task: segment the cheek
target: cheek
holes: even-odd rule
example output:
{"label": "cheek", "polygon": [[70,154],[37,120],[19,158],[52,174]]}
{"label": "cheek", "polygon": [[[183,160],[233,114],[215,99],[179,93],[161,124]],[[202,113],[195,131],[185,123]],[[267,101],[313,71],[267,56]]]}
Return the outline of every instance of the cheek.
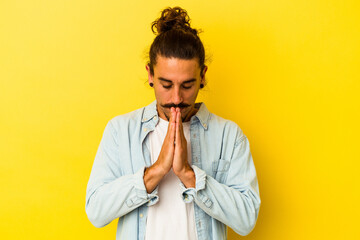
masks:
{"label": "cheek", "polygon": [[195,89],[190,91],[185,92],[183,96],[184,96],[184,99],[195,100],[197,96],[197,92],[199,91],[196,91]]}
{"label": "cheek", "polygon": [[157,88],[159,89],[155,89],[155,94],[156,98],[158,101],[159,102],[163,104],[165,103],[169,103],[170,98],[171,100],[171,95],[168,90],[167,92],[166,89],[162,88]]}

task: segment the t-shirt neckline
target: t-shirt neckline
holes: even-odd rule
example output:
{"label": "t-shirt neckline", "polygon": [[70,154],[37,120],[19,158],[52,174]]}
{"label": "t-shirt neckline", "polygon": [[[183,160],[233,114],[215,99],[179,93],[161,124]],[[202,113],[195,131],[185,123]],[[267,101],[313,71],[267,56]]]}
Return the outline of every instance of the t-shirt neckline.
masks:
{"label": "t-shirt neckline", "polygon": [[[167,127],[169,123],[168,121],[163,119],[160,117],[159,118],[159,122],[158,124],[162,125],[160,126],[165,126]],[[185,128],[190,127],[190,121],[186,122],[183,122],[183,127]]]}

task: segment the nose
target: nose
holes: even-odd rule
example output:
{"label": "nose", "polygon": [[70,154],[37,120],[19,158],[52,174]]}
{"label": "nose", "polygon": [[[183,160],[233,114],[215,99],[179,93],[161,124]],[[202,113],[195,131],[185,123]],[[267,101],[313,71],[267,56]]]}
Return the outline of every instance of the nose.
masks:
{"label": "nose", "polygon": [[176,105],[180,104],[180,102],[181,104],[183,100],[181,92],[179,87],[174,87],[172,95],[172,102]]}

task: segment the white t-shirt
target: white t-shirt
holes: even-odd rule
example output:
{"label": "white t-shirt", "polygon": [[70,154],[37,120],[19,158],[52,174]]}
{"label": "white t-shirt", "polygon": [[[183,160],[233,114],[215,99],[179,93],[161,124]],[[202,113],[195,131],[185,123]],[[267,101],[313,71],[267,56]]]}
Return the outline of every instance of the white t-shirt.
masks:
{"label": "white t-shirt", "polygon": [[[193,202],[189,203],[185,203],[182,198],[182,192],[180,186],[181,182],[171,169],[167,175],[160,181],[158,188],[159,201],[148,208],[148,213],[146,225],[146,231],[145,240],[166,240],[170,239],[175,240],[182,240],[186,239],[191,240],[197,240],[197,236],[195,224],[194,209]],[[151,160],[152,164],[157,160],[165,137],[166,136],[169,122],[159,118],[159,121],[153,132],[149,133]],[[188,159],[191,164],[190,126],[190,122],[184,122],[183,124],[184,134],[187,141]]]}

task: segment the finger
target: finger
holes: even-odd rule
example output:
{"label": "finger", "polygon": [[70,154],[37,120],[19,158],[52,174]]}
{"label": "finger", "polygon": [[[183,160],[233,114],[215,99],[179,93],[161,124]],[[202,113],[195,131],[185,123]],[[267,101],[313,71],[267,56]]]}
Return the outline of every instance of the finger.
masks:
{"label": "finger", "polygon": [[181,112],[179,108],[179,116],[177,116],[177,120],[179,127],[179,134],[182,140],[185,139],[183,128],[181,113]]}
{"label": "finger", "polygon": [[173,107],[171,107],[171,110],[169,123],[175,123],[176,119],[176,109]]}
{"label": "finger", "polygon": [[168,133],[169,135],[169,140],[168,138],[169,144],[170,142],[172,146],[174,145],[175,137],[176,131],[175,133],[176,124],[172,122],[168,124],[170,125]]}
{"label": "finger", "polygon": [[176,115],[175,109],[176,108],[172,107],[170,109],[170,115],[168,127],[168,134],[169,132],[173,122],[175,121]]}
{"label": "finger", "polygon": [[179,120],[179,116],[178,116],[180,112],[180,108],[176,108],[176,122],[180,121]]}
{"label": "finger", "polygon": [[171,109],[171,121],[172,122],[168,123],[172,125],[172,134],[173,134],[172,136],[174,137],[171,138],[174,143],[175,139],[176,125],[176,110],[173,106]]}
{"label": "finger", "polygon": [[169,125],[170,123],[173,128],[173,132],[175,133],[175,129],[176,117],[176,109],[173,107],[171,107],[171,115]]}
{"label": "finger", "polygon": [[170,141],[171,143],[171,145],[173,145],[175,138],[175,125],[176,113],[175,108],[172,107],[170,110],[170,117],[168,127],[167,133],[165,139],[166,141]]}
{"label": "finger", "polygon": [[180,129],[179,129],[182,135],[183,135],[183,128],[182,119],[181,112],[179,109],[179,121],[178,119]]}
{"label": "finger", "polygon": [[176,145],[179,146],[181,145],[181,135],[180,128],[181,114],[178,108],[176,110]]}

